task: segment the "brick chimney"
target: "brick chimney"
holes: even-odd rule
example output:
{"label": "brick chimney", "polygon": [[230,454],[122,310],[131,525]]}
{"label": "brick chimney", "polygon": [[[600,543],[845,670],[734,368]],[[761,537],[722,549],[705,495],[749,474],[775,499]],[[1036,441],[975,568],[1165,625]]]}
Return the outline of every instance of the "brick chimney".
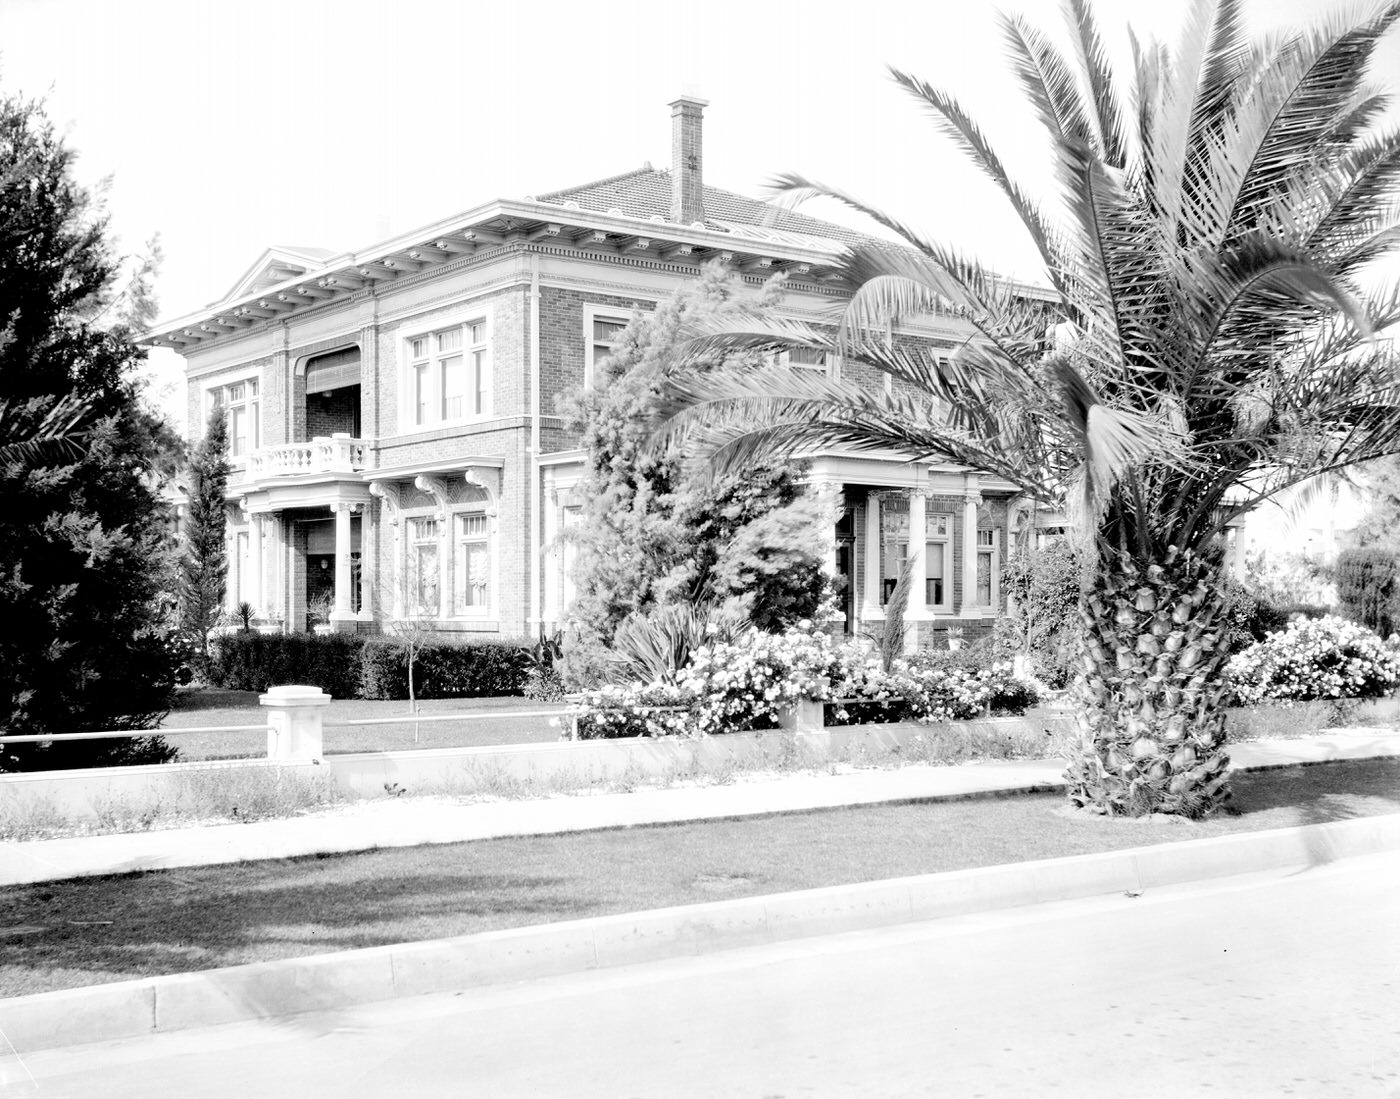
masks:
{"label": "brick chimney", "polygon": [[705,220],[703,188],[702,112],[709,102],[687,91],[670,104],[672,111],[672,151],[671,174],[672,191],[669,221],[687,225]]}

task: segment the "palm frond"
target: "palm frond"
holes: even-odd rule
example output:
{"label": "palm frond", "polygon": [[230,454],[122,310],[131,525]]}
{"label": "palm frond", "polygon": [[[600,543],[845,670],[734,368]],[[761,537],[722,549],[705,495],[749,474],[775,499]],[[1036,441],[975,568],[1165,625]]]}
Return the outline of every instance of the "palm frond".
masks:
{"label": "palm frond", "polygon": [[1120,102],[1105,48],[1092,10],[1085,0],[1066,0],[1066,15],[1072,31],[1071,38],[1078,57],[1080,69],[1088,84],[1088,100],[1095,114],[1097,152],[1107,166],[1116,169],[1126,168],[1129,157],[1123,107]]}

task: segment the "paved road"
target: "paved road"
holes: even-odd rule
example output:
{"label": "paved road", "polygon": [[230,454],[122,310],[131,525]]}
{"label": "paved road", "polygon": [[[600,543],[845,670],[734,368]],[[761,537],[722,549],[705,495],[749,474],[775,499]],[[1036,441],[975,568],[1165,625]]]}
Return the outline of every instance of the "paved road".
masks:
{"label": "paved road", "polygon": [[15,1095],[124,1097],[129,1096],[605,1096],[609,1097],[1032,1096],[1400,1096],[1400,855],[1385,855],[1273,875],[847,935],[267,1023],[234,1025],[146,1040],[0,1060],[0,1077]]}

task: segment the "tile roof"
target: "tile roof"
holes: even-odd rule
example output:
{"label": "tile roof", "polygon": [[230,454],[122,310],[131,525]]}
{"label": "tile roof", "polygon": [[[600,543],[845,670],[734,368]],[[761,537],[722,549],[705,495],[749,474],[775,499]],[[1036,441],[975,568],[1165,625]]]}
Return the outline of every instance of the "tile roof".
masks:
{"label": "tile roof", "polygon": [[[706,184],[703,189],[706,217],[705,228],[721,232],[736,232],[737,227],[748,226],[815,238],[813,246],[828,245],[832,242],[851,244],[888,244],[866,234],[769,203],[747,197]],[[535,196],[538,202],[563,205],[572,202],[582,209],[605,213],[613,209],[633,217],[669,219],[672,191],[670,171],[647,167],[575,187]]]}

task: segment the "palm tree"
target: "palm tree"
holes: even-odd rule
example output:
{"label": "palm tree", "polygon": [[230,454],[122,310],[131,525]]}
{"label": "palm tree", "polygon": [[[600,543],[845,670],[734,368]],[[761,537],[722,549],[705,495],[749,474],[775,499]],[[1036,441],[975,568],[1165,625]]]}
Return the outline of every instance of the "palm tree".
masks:
{"label": "palm tree", "polygon": [[[832,331],[794,323],[715,327],[696,349],[787,344],[824,348],[878,367],[896,379],[890,394],[793,371],[674,379],[661,409],[665,435],[683,437],[721,469],[742,466],[755,453],[835,446],[949,459],[1004,477],[1043,503],[1069,508],[1095,561],[1081,598],[1085,670],[1077,689],[1083,752],[1067,771],[1072,802],[1107,814],[1208,814],[1226,799],[1222,603],[1218,580],[1225,527],[1251,506],[1309,478],[1400,450],[1400,370],[1371,332],[1400,320],[1400,292],[1361,295],[1356,276],[1400,242],[1400,134],[1377,127],[1388,100],[1366,83],[1367,62],[1400,11],[1390,2],[1359,23],[1327,22],[1294,34],[1247,41],[1236,0],[1197,0],[1177,49],[1133,41],[1133,65],[1119,83],[1086,0],[1067,0],[1068,53],[1017,18],[1003,22],[1016,78],[1052,143],[1058,188],[1047,213],[1011,178],[984,134],[952,97],[903,72],[892,75],[1005,193],[1039,251],[1049,292],[1014,285],[836,188],[789,174],[776,182],[787,197],[828,196],[871,216],[910,246],[853,246],[843,261],[853,293]],[[911,316],[957,312],[974,332],[946,362],[925,345],[892,335]]]}

